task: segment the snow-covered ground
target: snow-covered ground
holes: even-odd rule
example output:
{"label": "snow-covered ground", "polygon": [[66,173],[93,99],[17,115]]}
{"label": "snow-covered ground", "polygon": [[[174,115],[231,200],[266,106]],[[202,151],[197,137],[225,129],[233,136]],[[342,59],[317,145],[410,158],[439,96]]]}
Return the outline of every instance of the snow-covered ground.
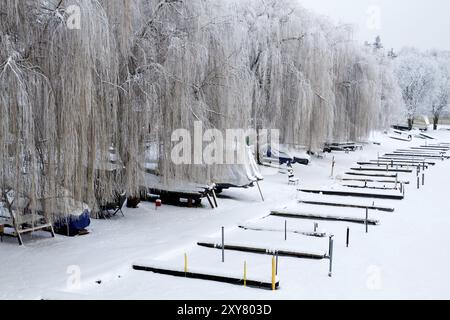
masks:
{"label": "snow-covered ground", "polygon": [[[411,143],[392,139],[378,133],[371,138],[382,145],[369,144],[361,151],[328,155],[323,159],[316,159],[308,166],[295,166],[295,175],[301,179],[300,186],[289,185],[286,174],[269,174],[261,185],[266,201],[261,201],[257,188],[225,190],[219,199],[219,209],[212,210],[205,203],[203,208],[184,208],[164,206],[156,211],[152,203],[141,203],[140,209],[125,209],[125,218],[119,217],[109,220],[93,220],[89,235],[73,238],[58,236],[55,240],[39,234],[26,239],[26,245],[20,248],[13,239],[5,239],[0,245],[0,299],[325,299],[450,299],[450,242],[448,238],[450,219],[449,187],[450,183],[450,160],[439,161],[426,172],[426,186],[416,190],[416,173],[400,175],[402,179],[411,180],[404,200],[392,200],[339,197],[298,193],[297,188],[317,188],[342,190],[340,178],[360,161],[369,161],[384,153],[424,144],[424,140],[414,139]],[[229,251],[225,252],[225,263],[221,263],[221,250],[196,246],[198,241],[220,242],[221,226],[226,227],[225,243],[242,244],[274,249],[287,248],[302,251],[327,253],[328,249],[328,237],[311,237],[292,232],[288,232],[288,240],[284,241],[284,225],[286,220],[289,231],[314,232],[314,221],[319,223],[319,231],[334,235],[333,278],[328,276],[329,261],[280,257],[278,277],[281,289],[275,292],[220,283],[180,278],[132,270],[132,264],[137,261],[168,266],[180,270],[184,269],[184,254],[187,253],[189,269],[207,271],[212,273],[238,276],[243,274],[244,261],[248,262],[248,278],[271,279],[271,256]],[[380,225],[370,227],[367,235],[363,224],[306,220],[268,216],[273,209],[365,218],[365,209],[325,207],[299,204],[297,200],[318,200],[382,206],[395,208],[394,212],[370,211],[370,218],[380,220]],[[450,142],[450,130],[429,133],[441,142]],[[73,287],[76,270],[80,271],[81,287]],[[336,158],[335,178],[331,178],[331,156]],[[346,228],[350,226],[350,248],[345,248]],[[240,225],[269,229],[265,231],[243,230]],[[357,192],[370,192],[366,189],[353,189]],[[388,191],[371,190],[381,194]]]}

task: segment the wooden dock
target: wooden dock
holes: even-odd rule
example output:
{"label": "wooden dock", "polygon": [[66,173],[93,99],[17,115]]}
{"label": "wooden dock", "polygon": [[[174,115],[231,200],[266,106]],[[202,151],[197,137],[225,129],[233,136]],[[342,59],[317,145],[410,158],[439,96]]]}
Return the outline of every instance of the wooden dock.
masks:
{"label": "wooden dock", "polygon": [[[306,219],[311,220],[334,221],[343,222],[347,222],[361,224],[365,224],[366,222],[365,218],[359,218],[344,216],[323,215],[321,214],[308,214],[295,212],[283,211],[272,211],[271,215],[274,216],[289,218]],[[368,219],[368,225],[379,225],[379,220]]]}
{"label": "wooden dock", "polygon": [[398,200],[403,200],[404,198],[405,197],[401,194],[393,194],[371,193],[356,192],[348,191],[326,190],[303,189],[299,189],[298,191],[308,193],[321,194],[325,195],[340,196],[352,197],[373,198],[379,199]]}
{"label": "wooden dock", "polygon": [[[300,258],[318,260],[324,259],[326,257],[326,253],[320,254],[310,252],[290,251],[281,249],[279,250],[272,248],[252,247],[243,245],[233,244],[225,244],[224,249],[227,250],[243,252],[259,254],[270,255],[278,254],[278,256],[282,256],[296,258]],[[197,244],[202,247],[218,249],[222,250],[222,245],[214,243],[198,242]]]}
{"label": "wooden dock", "polygon": [[305,201],[299,200],[299,203],[314,205],[323,206],[344,207],[350,208],[367,209],[380,211],[389,212],[394,212],[394,208],[378,206],[367,206],[356,204],[351,204],[337,203],[331,202],[311,201]]}
{"label": "wooden dock", "polygon": [[[159,274],[185,278],[212,281],[231,284],[236,285],[244,286],[244,279],[222,275],[216,275],[203,273],[191,272],[184,272],[184,271],[168,269],[159,267],[147,266],[140,264],[134,264],[133,267],[134,270],[151,272]],[[245,279],[246,286],[256,288],[271,290],[272,288],[272,283],[257,280]],[[275,281],[275,289],[279,289],[279,281]]]}

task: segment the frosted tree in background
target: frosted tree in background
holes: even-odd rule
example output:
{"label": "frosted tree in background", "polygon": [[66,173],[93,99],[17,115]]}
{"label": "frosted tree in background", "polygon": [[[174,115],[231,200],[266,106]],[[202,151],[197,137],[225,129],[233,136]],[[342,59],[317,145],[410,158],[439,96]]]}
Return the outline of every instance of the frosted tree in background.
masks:
{"label": "frosted tree in background", "polygon": [[404,48],[395,60],[395,70],[399,84],[401,88],[407,115],[408,125],[411,129],[413,126],[415,117],[417,116],[419,112],[424,110],[429,99],[429,96],[435,85],[435,80],[434,76],[437,70],[435,65],[431,58],[412,48]]}
{"label": "frosted tree in background", "polygon": [[449,107],[450,101],[450,53],[446,51],[439,51],[435,50],[431,51],[423,52],[413,48],[405,48],[397,55],[393,56],[395,63],[396,75],[402,90],[403,98],[406,108],[409,126],[412,127],[415,117],[420,113],[433,118],[433,127],[436,131],[441,116],[445,110]]}
{"label": "frosted tree in background", "polygon": [[438,52],[436,51],[431,53],[431,57],[435,62],[436,66],[436,70],[434,74],[435,79],[435,83],[434,88],[431,92],[430,107],[431,105],[431,112],[433,119],[433,129],[437,130],[440,118],[443,112],[449,107],[450,103],[450,53],[446,52]]}

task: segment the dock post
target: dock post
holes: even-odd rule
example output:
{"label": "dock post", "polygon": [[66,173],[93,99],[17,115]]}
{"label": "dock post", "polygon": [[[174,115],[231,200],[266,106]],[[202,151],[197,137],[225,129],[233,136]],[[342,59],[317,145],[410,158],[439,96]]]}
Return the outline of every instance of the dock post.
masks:
{"label": "dock post", "polygon": [[285,241],[287,241],[287,220],[285,220]]}
{"label": "dock post", "polygon": [[276,265],[275,256],[273,256],[272,259],[272,290],[275,291],[276,287]]}
{"label": "dock post", "polygon": [[335,162],[335,158],[333,155],[332,162],[331,177],[335,176],[334,175]]}
{"label": "dock post", "polygon": [[366,208],[366,214],[365,223],[366,233],[368,233],[368,214],[369,210],[370,209]]}
{"label": "dock post", "polygon": [[349,246],[350,229],[351,228],[347,227],[346,243],[346,245],[347,249]]}
{"label": "dock post", "polygon": [[247,285],[247,264],[245,260],[244,262],[244,287],[248,286]]}
{"label": "dock post", "polygon": [[425,174],[423,171],[422,176],[422,186],[426,185],[425,184]]}
{"label": "dock post", "polygon": [[184,256],[184,271],[186,277],[188,270],[188,260],[187,253],[185,253]]}
{"label": "dock post", "polygon": [[277,251],[276,254],[276,275],[278,275],[278,271],[279,261],[279,255]]}
{"label": "dock post", "polygon": [[225,247],[224,242],[224,227],[222,227],[222,263],[226,262],[225,261],[225,249],[224,245]]}
{"label": "dock post", "polygon": [[332,273],[333,259],[333,248],[334,244],[333,235],[330,235],[329,240],[329,271],[328,276],[331,277],[332,277]]}

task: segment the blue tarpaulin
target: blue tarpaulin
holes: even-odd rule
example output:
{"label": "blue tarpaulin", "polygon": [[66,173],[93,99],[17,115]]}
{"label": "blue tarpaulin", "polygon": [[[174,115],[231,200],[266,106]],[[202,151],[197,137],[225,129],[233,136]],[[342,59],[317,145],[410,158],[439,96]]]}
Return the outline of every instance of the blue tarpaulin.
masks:
{"label": "blue tarpaulin", "polygon": [[76,216],[72,215],[55,223],[55,229],[57,233],[65,235],[74,236],[79,234],[79,232],[87,228],[90,224],[90,214],[89,210],[84,210],[80,216]]}

